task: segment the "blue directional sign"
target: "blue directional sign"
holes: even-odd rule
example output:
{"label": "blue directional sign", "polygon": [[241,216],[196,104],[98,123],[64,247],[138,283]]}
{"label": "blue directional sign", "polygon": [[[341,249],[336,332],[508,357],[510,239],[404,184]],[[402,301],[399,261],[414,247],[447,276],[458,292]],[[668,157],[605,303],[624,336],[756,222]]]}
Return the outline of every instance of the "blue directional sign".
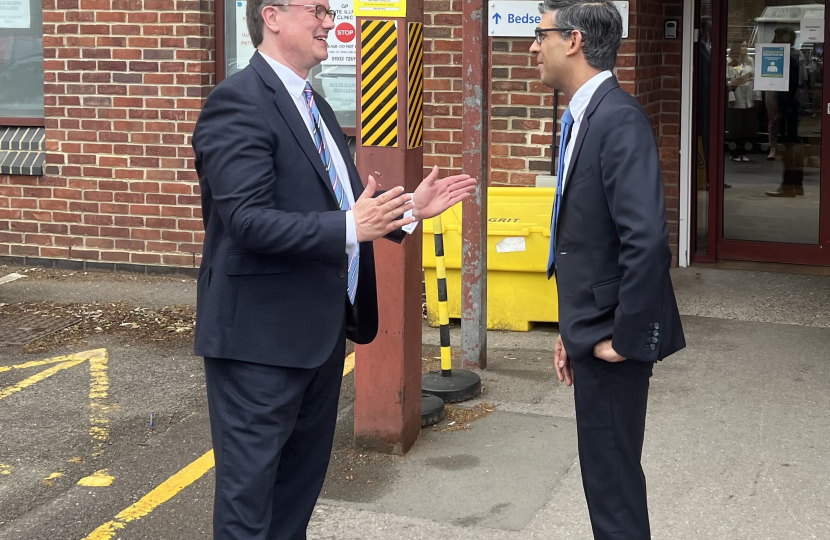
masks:
{"label": "blue directional sign", "polygon": [[[541,15],[539,11],[539,0],[530,1],[520,0],[500,0],[488,2],[489,9],[488,34],[493,37],[533,37],[535,29],[541,24]],[[628,24],[629,2],[614,2],[620,11],[623,19],[623,38],[628,37]]]}

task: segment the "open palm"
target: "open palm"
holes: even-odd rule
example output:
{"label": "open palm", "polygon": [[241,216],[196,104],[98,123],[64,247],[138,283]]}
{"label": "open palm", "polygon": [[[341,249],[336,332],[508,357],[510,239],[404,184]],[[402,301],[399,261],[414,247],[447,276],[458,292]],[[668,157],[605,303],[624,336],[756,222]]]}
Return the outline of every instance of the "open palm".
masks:
{"label": "open palm", "polygon": [[428,219],[440,214],[452,206],[465,199],[475,192],[477,180],[465,174],[446,177],[438,180],[439,169],[435,165],[433,170],[421,183],[413,194],[413,216],[418,220]]}

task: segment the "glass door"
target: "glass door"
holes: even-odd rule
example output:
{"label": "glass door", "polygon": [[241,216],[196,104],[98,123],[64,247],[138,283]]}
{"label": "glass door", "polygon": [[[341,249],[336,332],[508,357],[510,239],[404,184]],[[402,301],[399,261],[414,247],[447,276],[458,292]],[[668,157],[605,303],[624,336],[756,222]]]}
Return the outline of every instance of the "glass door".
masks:
{"label": "glass door", "polygon": [[697,108],[698,170],[696,220],[696,254],[705,260],[728,259],[823,265],[830,265],[830,161],[824,158],[827,142],[821,135],[830,113],[824,82],[825,3],[790,1],[785,6],[774,0],[747,2],[743,0],[701,0],[699,7],[700,38],[697,56]]}

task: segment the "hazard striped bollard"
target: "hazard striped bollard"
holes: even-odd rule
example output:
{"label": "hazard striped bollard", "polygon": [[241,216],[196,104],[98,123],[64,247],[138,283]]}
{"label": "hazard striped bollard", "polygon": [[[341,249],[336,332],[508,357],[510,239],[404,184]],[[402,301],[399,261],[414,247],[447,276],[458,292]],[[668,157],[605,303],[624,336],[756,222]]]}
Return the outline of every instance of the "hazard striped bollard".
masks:
{"label": "hazard striped bollard", "polygon": [[440,334],[441,360],[442,375],[446,377],[452,376],[451,350],[450,335],[446,269],[444,257],[443,231],[442,226],[441,216],[439,215],[433,218],[433,224],[436,261],[436,268],[438,292],[438,299]]}

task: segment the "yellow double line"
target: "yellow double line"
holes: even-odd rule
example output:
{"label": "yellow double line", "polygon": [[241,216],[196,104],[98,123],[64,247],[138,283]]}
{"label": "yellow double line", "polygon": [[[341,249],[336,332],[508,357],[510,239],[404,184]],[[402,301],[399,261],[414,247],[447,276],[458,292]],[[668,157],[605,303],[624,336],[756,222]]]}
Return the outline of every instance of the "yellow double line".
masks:
{"label": "yellow double line", "polygon": [[[141,499],[118,514],[111,520],[100,526],[82,540],[109,540],[130,523],[138,520],[148,515],[157,507],[171,499],[184,489],[199,479],[215,466],[214,451],[210,450],[196,460],[185,467],[151,491]],[[351,372],[355,367],[354,352],[345,359],[344,376]]]}

